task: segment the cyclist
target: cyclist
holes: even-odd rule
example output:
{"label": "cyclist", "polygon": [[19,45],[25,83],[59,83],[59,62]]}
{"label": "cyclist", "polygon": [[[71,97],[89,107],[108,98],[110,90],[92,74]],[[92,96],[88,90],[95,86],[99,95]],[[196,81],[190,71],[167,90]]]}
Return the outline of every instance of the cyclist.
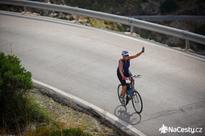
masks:
{"label": "cyclist", "polygon": [[[122,54],[122,58],[120,58],[117,70],[117,75],[119,80],[122,85],[122,90],[120,96],[120,97],[124,98],[125,95],[127,91],[126,79],[126,78],[130,78],[128,79],[133,80],[129,77],[131,77],[131,72],[129,70],[130,64],[130,60],[133,59],[137,58],[139,56],[143,53],[144,53],[144,49],[145,51],[144,47],[143,47],[141,52],[138,53],[132,56],[129,56],[129,55],[128,51],[122,51],[121,56]],[[122,100],[124,100],[123,98]]]}

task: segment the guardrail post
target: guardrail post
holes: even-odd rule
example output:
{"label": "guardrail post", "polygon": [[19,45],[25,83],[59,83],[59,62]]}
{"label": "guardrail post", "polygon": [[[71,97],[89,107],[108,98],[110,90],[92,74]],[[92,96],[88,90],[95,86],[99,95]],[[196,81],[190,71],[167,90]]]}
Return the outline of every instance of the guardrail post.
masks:
{"label": "guardrail post", "polygon": [[134,26],[130,26],[130,33],[133,34],[134,30]]}
{"label": "guardrail post", "polygon": [[49,15],[49,11],[48,10],[44,10],[43,12],[43,16],[48,16]]}
{"label": "guardrail post", "polygon": [[[43,10],[43,14],[44,16],[48,16],[49,14],[49,10]],[[45,0],[45,3],[50,4],[50,0]]]}
{"label": "guardrail post", "polygon": [[185,51],[188,51],[190,48],[190,44],[188,39],[185,39]]}
{"label": "guardrail post", "polygon": [[75,23],[79,23],[80,16],[78,15],[76,15],[75,19]]}
{"label": "guardrail post", "polygon": [[23,7],[24,11],[23,13],[26,13],[27,12],[27,8],[25,6]]}

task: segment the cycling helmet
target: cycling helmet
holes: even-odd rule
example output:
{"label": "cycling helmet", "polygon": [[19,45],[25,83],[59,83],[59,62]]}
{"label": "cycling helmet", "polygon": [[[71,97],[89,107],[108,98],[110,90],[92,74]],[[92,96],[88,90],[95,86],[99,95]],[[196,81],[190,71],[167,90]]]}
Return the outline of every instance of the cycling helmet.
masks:
{"label": "cycling helmet", "polygon": [[121,55],[124,56],[129,56],[129,55],[128,51],[122,51]]}

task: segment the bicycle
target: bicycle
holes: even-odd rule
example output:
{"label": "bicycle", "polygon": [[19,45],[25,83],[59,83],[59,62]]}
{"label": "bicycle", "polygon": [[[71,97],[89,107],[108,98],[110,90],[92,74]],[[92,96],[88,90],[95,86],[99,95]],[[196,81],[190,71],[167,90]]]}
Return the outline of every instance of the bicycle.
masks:
{"label": "bicycle", "polygon": [[[132,104],[134,109],[136,113],[140,114],[141,113],[143,108],[143,104],[142,99],[138,91],[135,89],[134,85],[135,81],[134,83],[134,78],[138,78],[142,75],[134,75],[130,77],[133,79],[131,80],[129,79],[128,81],[126,78],[127,87],[127,91],[125,96],[124,97],[120,96],[122,88],[122,86],[123,85],[119,84],[117,89],[118,95],[119,100],[122,105],[125,106],[129,103],[130,100],[132,100]],[[127,103],[124,102],[126,101]]]}

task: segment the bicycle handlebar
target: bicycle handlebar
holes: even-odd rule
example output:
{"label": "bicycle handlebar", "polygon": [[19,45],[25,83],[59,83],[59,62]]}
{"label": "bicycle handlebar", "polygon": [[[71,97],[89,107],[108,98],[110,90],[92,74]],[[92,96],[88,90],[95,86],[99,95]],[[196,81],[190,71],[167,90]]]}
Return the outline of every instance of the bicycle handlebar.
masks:
{"label": "bicycle handlebar", "polygon": [[133,75],[130,77],[136,78],[140,78],[142,76],[140,75]]}
{"label": "bicycle handlebar", "polygon": [[[133,76],[129,76],[132,78],[140,78],[142,76],[140,75],[131,75]],[[127,78],[126,77],[126,81],[125,79],[126,83],[129,83],[127,84],[131,83],[131,81],[129,77]]]}

